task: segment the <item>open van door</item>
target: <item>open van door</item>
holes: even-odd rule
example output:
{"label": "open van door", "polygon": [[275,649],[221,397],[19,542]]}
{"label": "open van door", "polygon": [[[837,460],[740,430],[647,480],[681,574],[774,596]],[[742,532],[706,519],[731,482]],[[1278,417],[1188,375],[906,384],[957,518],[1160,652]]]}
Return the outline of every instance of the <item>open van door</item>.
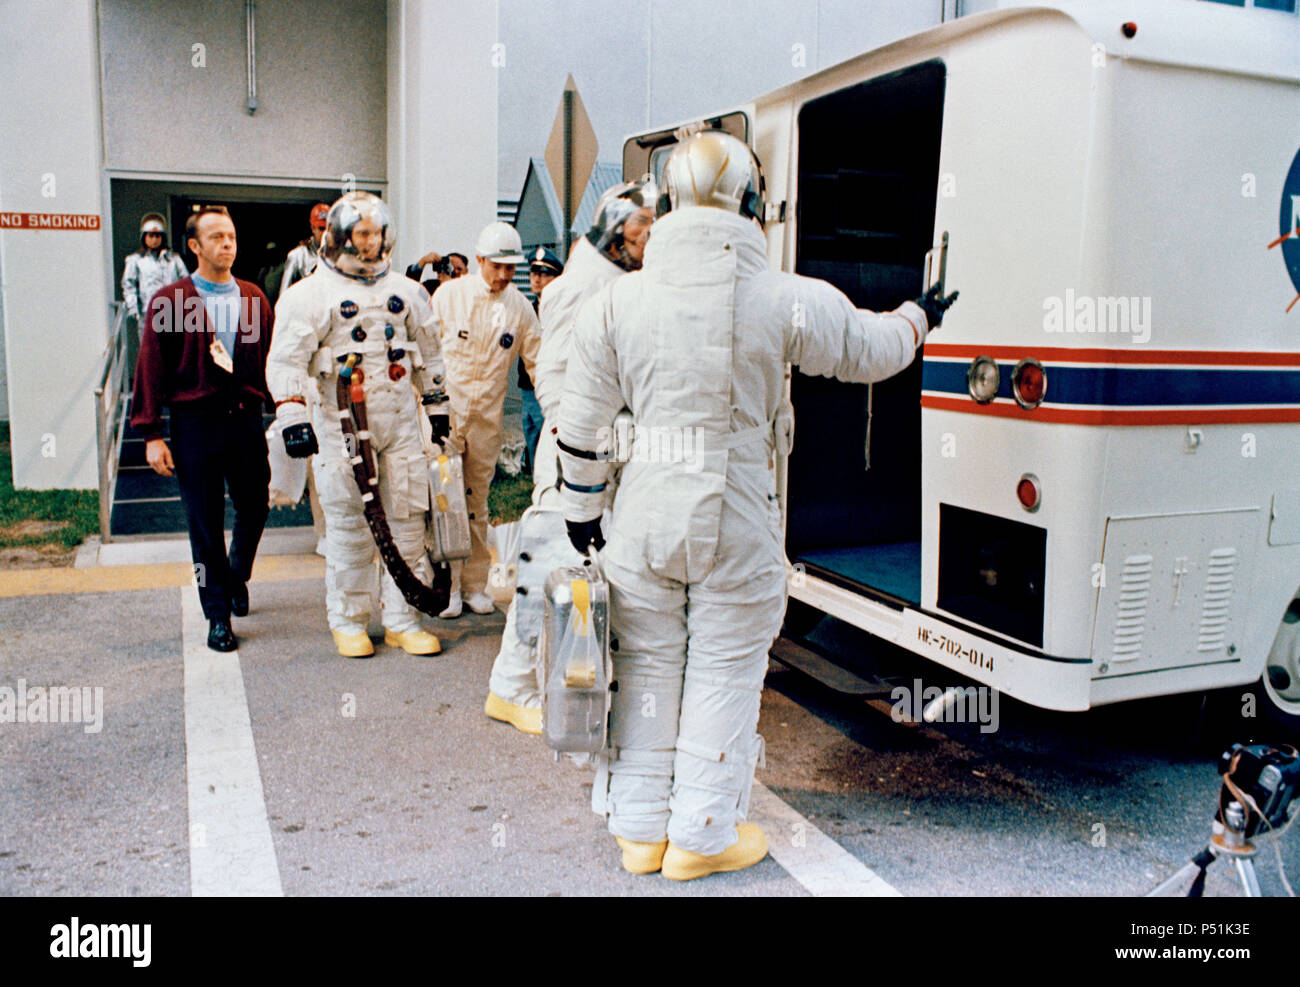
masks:
{"label": "open van door", "polygon": [[[934,242],[946,68],[940,60],[929,60],[820,94],[798,106],[796,121],[798,140],[795,272],[833,283],[859,307],[885,313],[924,292],[923,260]],[[786,479],[786,548],[792,564],[825,582],[896,607],[920,605],[921,596],[922,534],[921,352],[909,367],[890,379],[871,385],[793,374],[790,393],[799,436],[788,461]],[[894,135],[864,140],[857,135]]]}
{"label": "open van door", "polygon": [[685,136],[703,129],[722,130],[752,146],[752,105],[722,114],[684,123],[674,127],[632,136],[625,141],[623,152],[623,181],[632,181],[648,173],[653,175],[658,183],[666,158],[674,146]]}

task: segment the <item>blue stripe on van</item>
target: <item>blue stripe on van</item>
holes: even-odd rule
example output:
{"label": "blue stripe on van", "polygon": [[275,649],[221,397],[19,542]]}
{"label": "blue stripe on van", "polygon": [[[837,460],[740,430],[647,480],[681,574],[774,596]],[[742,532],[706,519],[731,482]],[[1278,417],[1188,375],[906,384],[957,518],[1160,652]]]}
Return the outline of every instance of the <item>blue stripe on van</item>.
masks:
{"label": "blue stripe on van", "polygon": [[[1300,369],[1265,368],[1256,371],[1236,368],[1201,368],[1174,369],[1165,367],[1135,368],[1107,366],[1069,367],[1044,364],[1048,384],[1044,405],[1053,403],[1118,407],[1139,406],[1300,405]],[[927,391],[966,395],[969,361],[924,360],[921,388]],[[998,362],[1000,378],[998,397],[1012,399],[1011,380],[1015,362]]]}

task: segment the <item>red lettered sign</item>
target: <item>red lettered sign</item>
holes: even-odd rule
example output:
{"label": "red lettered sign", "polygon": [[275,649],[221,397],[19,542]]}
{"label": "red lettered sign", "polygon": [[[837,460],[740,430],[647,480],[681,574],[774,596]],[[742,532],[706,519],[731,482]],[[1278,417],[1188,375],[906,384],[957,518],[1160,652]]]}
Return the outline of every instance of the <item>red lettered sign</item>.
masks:
{"label": "red lettered sign", "polygon": [[71,230],[98,231],[101,227],[100,215],[95,214],[27,213],[19,212],[0,212],[0,229]]}

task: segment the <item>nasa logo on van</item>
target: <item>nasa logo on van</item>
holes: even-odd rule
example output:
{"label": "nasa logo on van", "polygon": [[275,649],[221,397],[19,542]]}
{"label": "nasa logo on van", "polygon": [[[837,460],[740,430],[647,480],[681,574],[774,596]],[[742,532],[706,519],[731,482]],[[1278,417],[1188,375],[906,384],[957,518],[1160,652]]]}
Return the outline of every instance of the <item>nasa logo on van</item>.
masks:
{"label": "nasa logo on van", "polygon": [[1280,244],[1283,258],[1292,282],[1298,294],[1287,307],[1288,313],[1300,300],[1300,152],[1298,150],[1283,185],[1280,215],[1280,238],[1272,246]]}

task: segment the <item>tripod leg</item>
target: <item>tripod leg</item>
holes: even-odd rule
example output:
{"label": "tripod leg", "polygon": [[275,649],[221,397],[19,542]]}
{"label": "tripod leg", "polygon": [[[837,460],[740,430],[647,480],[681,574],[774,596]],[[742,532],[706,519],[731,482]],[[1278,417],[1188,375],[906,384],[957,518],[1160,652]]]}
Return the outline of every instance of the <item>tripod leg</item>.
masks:
{"label": "tripod leg", "polygon": [[1252,859],[1239,857],[1234,859],[1235,866],[1242,883],[1246,897],[1262,897]]}
{"label": "tripod leg", "polygon": [[1193,857],[1191,861],[1147,894],[1146,897],[1172,897],[1176,896],[1201,897],[1204,886],[1207,866],[1214,860],[1214,855],[1206,848]]}
{"label": "tripod leg", "polygon": [[1214,853],[1207,847],[1192,858],[1192,863],[1200,869],[1186,896],[1199,898],[1203,896],[1208,867],[1215,859]]}

